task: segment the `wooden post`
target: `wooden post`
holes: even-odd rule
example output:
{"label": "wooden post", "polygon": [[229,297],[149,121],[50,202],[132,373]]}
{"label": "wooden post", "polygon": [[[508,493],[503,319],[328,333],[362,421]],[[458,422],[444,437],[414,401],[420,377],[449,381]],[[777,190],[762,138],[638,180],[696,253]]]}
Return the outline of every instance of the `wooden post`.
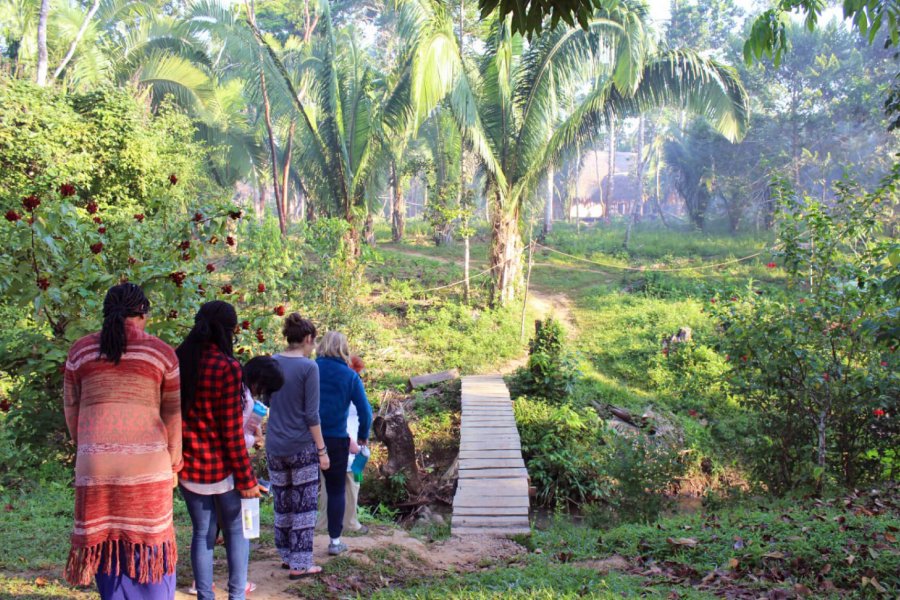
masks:
{"label": "wooden post", "polygon": [[528,292],[533,261],[533,257],[534,241],[531,235],[533,232],[533,220],[530,235],[528,266],[526,278],[526,285],[523,297],[523,304],[521,316],[520,335],[520,341],[524,343],[525,337],[525,320],[527,304]]}

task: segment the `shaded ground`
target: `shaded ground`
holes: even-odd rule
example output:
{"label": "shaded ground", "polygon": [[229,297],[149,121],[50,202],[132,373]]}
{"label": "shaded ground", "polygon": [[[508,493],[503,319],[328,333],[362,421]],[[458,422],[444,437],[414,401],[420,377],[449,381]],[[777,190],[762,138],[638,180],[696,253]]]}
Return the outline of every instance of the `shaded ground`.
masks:
{"label": "shaded ground", "polygon": [[[462,539],[454,538],[441,542],[427,544],[401,529],[374,526],[369,535],[344,539],[351,549],[346,555],[336,558],[327,556],[328,537],[324,535],[317,535],[314,543],[315,562],[324,567],[322,575],[296,582],[288,580],[287,571],[280,569],[281,562],[274,548],[261,548],[252,551],[249,578],[258,586],[251,598],[276,600],[351,594],[361,594],[409,580],[470,571],[481,566],[507,560],[525,552],[523,547],[509,540],[474,537]],[[220,559],[216,565],[223,570],[216,575],[217,598],[227,599],[224,559]],[[182,587],[176,595],[177,600],[187,600],[193,598]]]}

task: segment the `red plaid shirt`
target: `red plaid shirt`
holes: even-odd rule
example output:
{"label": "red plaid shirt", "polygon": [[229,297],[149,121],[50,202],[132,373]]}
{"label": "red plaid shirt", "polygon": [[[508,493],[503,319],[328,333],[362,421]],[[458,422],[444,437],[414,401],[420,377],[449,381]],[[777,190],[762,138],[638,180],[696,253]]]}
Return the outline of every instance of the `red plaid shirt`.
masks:
{"label": "red plaid shirt", "polygon": [[252,470],[243,434],[242,390],[242,371],[238,362],[219,351],[216,347],[210,345],[204,350],[200,361],[194,402],[183,421],[183,447],[184,467],[179,476],[187,481],[206,484],[219,482],[230,475],[234,476],[236,489],[243,490],[253,487],[257,482]]}

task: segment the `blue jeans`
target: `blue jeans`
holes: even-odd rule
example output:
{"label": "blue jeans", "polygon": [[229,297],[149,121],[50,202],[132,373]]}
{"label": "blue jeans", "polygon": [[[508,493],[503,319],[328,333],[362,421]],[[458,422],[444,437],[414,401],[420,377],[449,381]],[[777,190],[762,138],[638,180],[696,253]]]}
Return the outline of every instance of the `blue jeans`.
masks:
{"label": "blue jeans", "polygon": [[215,600],[212,589],[213,579],[213,556],[217,530],[217,519],[224,536],[229,576],[228,583],[228,600],[245,600],[249,554],[249,540],[244,538],[241,520],[241,496],[236,489],[223,494],[203,495],[194,493],[180,486],[193,526],[193,532],[191,542],[191,563],[199,600]]}

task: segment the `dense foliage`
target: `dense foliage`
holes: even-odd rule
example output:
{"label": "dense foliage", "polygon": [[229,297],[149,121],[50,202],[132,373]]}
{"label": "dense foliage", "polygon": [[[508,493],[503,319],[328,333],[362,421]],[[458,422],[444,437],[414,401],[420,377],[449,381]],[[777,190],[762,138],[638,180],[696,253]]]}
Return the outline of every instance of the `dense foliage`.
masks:
{"label": "dense foliage", "polygon": [[170,108],[153,117],[132,91],[108,89],[84,95],[39,88],[24,81],[0,81],[0,145],[3,167],[0,177],[0,206],[5,214],[0,230],[3,310],[11,325],[2,338],[2,371],[11,377],[12,412],[7,430],[17,436],[26,456],[59,432],[63,417],[58,409],[61,386],[61,370],[69,345],[77,338],[96,329],[101,321],[103,294],[109,286],[125,279],[143,285],[153,301],[153,331],[173,342],[186,330],[206,286],[216,296],[209,282],[216,265],[208,260],[206,248],[218,242],[225,247],[233,217],[239,216],[204,172],[202,147],[194,142],[191,121]]}
{"label": "dense foliage", "polygon": [[837,479],[846,487],[896,476],[896,416],[900,410],[900,385],[896,339],[880,338],[870,324],[896,302],[880,285],[884,274],[872,266],[887,262],[889,246],[879,235],[883,215],[896,200],[893,180],[888,180],[873,194],[862,194],[849,184],[839,186],[837,203],[828,206],[813,198],[794,195],[789,188],[782,185],[777,225],[787,276],[787,290],[759,297],[752,288],[741,298],[723,302],[717,311],[723,327],[720,346],[732,364],[729,380],[737,397],[757,412],[759,433],[751,440],[760,476],[776,491],[815,481],[819,491],[825,482]]}

